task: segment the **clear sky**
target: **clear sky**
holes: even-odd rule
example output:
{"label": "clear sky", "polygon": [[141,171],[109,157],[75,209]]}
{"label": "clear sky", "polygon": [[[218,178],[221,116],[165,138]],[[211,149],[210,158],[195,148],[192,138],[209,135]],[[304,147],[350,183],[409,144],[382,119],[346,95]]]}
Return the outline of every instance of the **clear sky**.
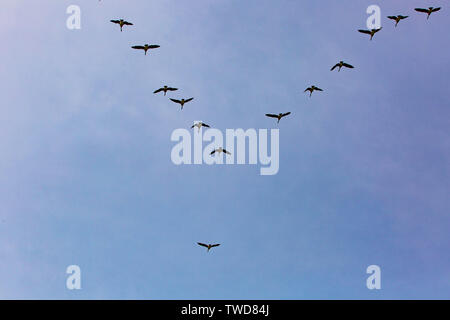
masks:
{"label": "clear sky", "polygon": [[[384,1],[343,0],[339,1],[197,0],[193,1],[101,0],[2,0],[0,6],[0,95],[0,298],[62,299],[450,299],[450,138],[449,60],[450,52],[450,8],[447,1]],[[174,165],[170,159],[172,130],[191,127],[193,120],[201,120],[218,129],[280,128],[280,169],[276,176],[260,176],[259,165]],[[367,7],[374,4],[381,6],[383,29],[371,40],[356,30],[366,27]],[[182,109],[163,96],[152,93],[164,83],[181,89],[168,95],[175,98],[196,97]],[[66,267],[73,264],[81,266],[82,290],[66,289]],[[366,268],[373,264],[381,266],[381,290],[366,289]],[[81,30],[68,30],[66,8],[73,4],[81,7]],[[145,43],[158,44],[162,47],[145,54],[129,47]],[[354,65],[355,69],[330,72],[330,68],[341,59]],[[279,125],[263,114],[292,111]],[[443,6],[428,19],[414,7]],[[108,20],[120,18],[135,23],[122,31]],[[325,90],[310,97],[302,91],[312,83]],[[208,253],[195,242],[222,243]],[[396,27],[387,15],[410,15]]]}

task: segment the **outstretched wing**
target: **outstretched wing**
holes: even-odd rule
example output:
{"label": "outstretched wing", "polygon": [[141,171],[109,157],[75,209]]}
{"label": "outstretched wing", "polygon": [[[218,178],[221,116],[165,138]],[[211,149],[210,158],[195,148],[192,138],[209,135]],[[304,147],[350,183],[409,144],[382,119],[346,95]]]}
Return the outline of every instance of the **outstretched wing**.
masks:
{"label": "outstretched wing", "polygon": [[272,114],[265,114],[267,117],[278,118],[278,115]]}
{"label": "outstretched wing", "polygon": [[203,243],[197,242],[197,244],[201,246],[207,247],[209,246]]}
{"label": "outstretched wing", "polygon": [[223,148],[223,152],[229,155],[231,155],[231,153],[224,149]]}
{"label": "outstretched wing", "polygon": [[401,19],[405,19],[409,17],[410,16],[405,16],[399,15],[400,20]]}
{"label": "outstretched wing", "polygon": [[[340,65],[338,64],[335,65],[329,70],[332,71],[337,67]],[[305,89],[305,91],[306,91],[306,90]]]}
{"label": "outstretched wing", "polygon": [[309,87],[305,89],[304,92],[310,91],[311,89],[311,87]]}
{"label": "outstretched wing", "polygon": [[120,23],[120,20],[110,20],[110,22],[118,24]]}
{"label": "outstretched wing", "polygon": [[419,12],[428,13],[428,10],[427,9],[419,8],[415,8],[414,10]]}
{"label": "outstretched wing", "polygon": [[373,29],[374,33],[375,33],[381,30],[383,28],[381,27],[377,29]]}
{"label": "outstretched wing", "polygon": [[348,68],[355,68],[351,65],[346,63],[343,63],[343,67],[344,66]]}
{"label": "outstretched wing", "polygon": [[179,100],[170,98],[170,100],[176,103],[182,104],[181,103],[181,101]]}
{"label": "outstretched wing", "polygon": [[133,46],[130,48],[136,49],[140,49],[144,50],[146,48],[143,46]]}
{"label": "outstretched wing", "polygon": [[321,88],[315,87],[315,90],[319,91],[323,91]]}
{"label": "outstretched wing", "polygon": [[292,113],[290,112],[288,112],[283,114],[282,113],[281,117],[284,117]]}
{"label": "outstretched wing", "polygon": [[155,94],[160,92],[163,91],[163,88],[160,88],[156,90],[153,92]]}
{"label": "outstretched wing", "polygon": [[124,21],[123,24],[126,25],[132,25],[134,24],[127,21]]}
{"label": "outstretched wing", "polygon": [[210,126],[204,123],[202,123],[203,128],[204,127],[208,127],[209,129]]}
{"label": "outstretched wing", "polygon": [[219,244],[215,244],[211,245],[211,247],[216,247],[221,245]]}
{"label": "outstretched wing", "polygon": [[159,48],[161,46],[157,45],[149,45],[148,48],[151,49]]}
{"label": "outstretched wing", "polygon": [[430,11],[434,12],[438,11],[442,8],[441,7],[437,7],[439,8],[435,8]]}
{"label": "outstretched wing", "polygon": [[387,18],[394,20],[398,19],[397,18],[396,16],[387,16]]}
{"label": "outstretched wing", "polygon": [[169,91],[175,91],[179,89],[177,88],[172,88],[170,87],[166,89]]}
{"label": "outstretched wing", "polygon": [[191,129],[195,127],[195,125],[193,125],[192,124]]}
{"label": "outstretched wing", "polygon": [[216,151],[217,150],[213,150],[210,154],[211,155],[213,155]]}
{"label": "outstretched wing", "polygon": [[371,34],[372,33],[368,30],[358,30],[359,32],[367,34]]}
{"label": "outstretched wing", "polygon": [[192,98],[186,99],[185,102],[186,103],[194,99],[193,96]]}

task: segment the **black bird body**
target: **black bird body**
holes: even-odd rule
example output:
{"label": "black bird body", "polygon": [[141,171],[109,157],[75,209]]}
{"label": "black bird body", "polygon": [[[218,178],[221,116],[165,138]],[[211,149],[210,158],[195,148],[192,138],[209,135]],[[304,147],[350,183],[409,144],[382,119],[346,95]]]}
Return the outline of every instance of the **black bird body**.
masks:
{"label": "black bird body", "polygon": [[121,32],[122,32],[122,29],[124,25],[132,25],[134,24],[127,21],[123,20],[125,19],[121,19],[119,20],[110,20],[112,23],[119,24]]}
{"label": "black bird body", "polygon": [[144,50],[146,56],[147,51],[150,49],[155,49],[161,47],[158,45],[152,45],[146,44],[143,46],[138,45],[136,46],[132,46],[131,48],[140,50]]}
{"label": "black bird body", "polygon": [[340,62],[333,66],[330,71],[332,71],[336,68],[340,68],[338,70],[339,73],[342,67],[351,68],[355,68],[352,65],[348,64],[343,61],[340,61]]}
{"label": "black bird body", "polygon": [[286,112],[288,113],[279,113],[278,115],[276,114],[264,114],[268,117],[275,118],[277,119],[277,123],[279,123],[279,122],[283,117],[287,116],[292,113],[290,112]]}
{"label": "black bird body", "polygon": [[439,11],[442,8],[440,7],[435,8],[433,7],[429,7],[428,9],[420,8],[415,8],[415,11],[425,13],[427,13],[427,20],[428,20],[431,14],[431,13]]}
{"label": "black bird body", "polygon": [[154,94],[158,93],[162,91],[164,92],[164,96],[166,95],[167,91],[175,91],[179,89],[177,88],[168,87],[167,85],[164,85],[164,87],[158,89],[153,92]]}
{"label": "black bird body", "polygon": [[373,36],[383,28],[381,27],[377,29],[365,30],[357,30],[361,33],[368,34],[370,35],[370,40],[372,40]]}
{"label": "black bird body", "polygon": [[398,23],[402,20],[407,18],[410,16],[406,16],[398,15],[396,16],[388,16],[387,18],[391,19],[392,20],[396,21],[395,27],[397,27]]}

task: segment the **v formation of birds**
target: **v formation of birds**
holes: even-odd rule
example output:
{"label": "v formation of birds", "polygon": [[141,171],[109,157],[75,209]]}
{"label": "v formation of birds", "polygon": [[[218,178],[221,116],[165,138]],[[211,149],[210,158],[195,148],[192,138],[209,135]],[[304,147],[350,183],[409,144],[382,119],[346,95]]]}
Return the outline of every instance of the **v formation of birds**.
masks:
{"label": "v formation of birds", "polygon": [[[155,44],[145,44],[143,45],[137,45],[130,47],[133,49],[140,50],[144,50],[145,56],[149,50],[160,48],[160,46]],[[440,10],[440,7],[431,7],[427,8],[415,8],[414,10],[418,12],[427,14],[427,20],[429,19],[431,14]],[[334,71],[337,68],[339,73],[342,68],[354,69],[354,66],[341,60],[332,67],[330,71]],[[165,85],[163,87],[156,89],[153,93],[155,94],[163,92],[165,97],[168,92],[176,91],[179,89]],[[272,114],[270,113],[264,114],[268,117],[277,119],[277,123],[279,123],[281,119],[291,114],[291,112]],[[134,24],[123,19],[119,19],[117,20],[111,20],[111,22],[119,25],[121,33],[124,26],[132,26]],[[363,29],[357,30],[361,33],[370,35],[370,40],[372,40],[376,33],[383,29],[381,27],[376,29],[366,30]],[[195,99],[192,97],[185,99],[180,99],[168,98],[173,102],[179,104],[182,110],[185,104]],[[395,21],[395,26],[396,28],[400,21],[408,18],[410,16],[397,15],[395,16],[387,16],[387,18]],[[305,92],[309,92],[309,97],[311,97],[314,91],[322,91],[324,90],[314,85],[312,85],[303,91]],[[224,153],[225,154],[231,155],[231,153],[221,147],[210,152],[211,155]],[[220,246],[220,244],[208,244],[197,242],[198,246],[206,247],[208,252],[212,248]],[[210,126],[202,122],[198,122],[191,126],[191,129],[195,127],[199,130],[203,127],[210,128]]]}

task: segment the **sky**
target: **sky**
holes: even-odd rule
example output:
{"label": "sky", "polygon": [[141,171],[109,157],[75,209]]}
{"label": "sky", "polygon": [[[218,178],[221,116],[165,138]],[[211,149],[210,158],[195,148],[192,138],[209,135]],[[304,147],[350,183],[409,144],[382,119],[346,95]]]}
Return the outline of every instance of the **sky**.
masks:
{"label": "sky", "polygon": [[[167,0],[38,0],[2,0],[0,6],[0,97],[0,299],[450,299],[450,100],[449,96],[450,40],[444,31],[450,29],[448,1],[391,1],[197,0],[186,2]],[[169,156],[175,144],[169,139],[176,128],[190,128],[194,120],[201,120],[218,129],[280,129],[279,173],[271,176],[260,175],[260,165],[174,165]],[[368,5],[380,5],[383,29],[372,39],[356,30],[366,28]],[[77,264],[81,270],[81,290],[66,289],[66,267]],[[369,290],[366,285],[368,265],[378,265],[381,270],[381,290]],[[78,5],[81,10],[81,30],[67,29],[67,6]],[[414,7],[442,6],[429,20]],[[152,92],[165,84],[180,88],[166,97]],[[147,54],[129,47],[146,43],[161,45]],[[330,68],[342,59],[356,68],[330,72]],[[278,124],[264,113],[293,112]],[[167,98],[194,98],[182,110]],[[109,20],[122,18],[135,23],[121,30]],[[309,98],[304,89],[313,84],[325,89]],[[396,28],[387,15],[409,15]],[[195,242],[222,243],[209,252]]]}

